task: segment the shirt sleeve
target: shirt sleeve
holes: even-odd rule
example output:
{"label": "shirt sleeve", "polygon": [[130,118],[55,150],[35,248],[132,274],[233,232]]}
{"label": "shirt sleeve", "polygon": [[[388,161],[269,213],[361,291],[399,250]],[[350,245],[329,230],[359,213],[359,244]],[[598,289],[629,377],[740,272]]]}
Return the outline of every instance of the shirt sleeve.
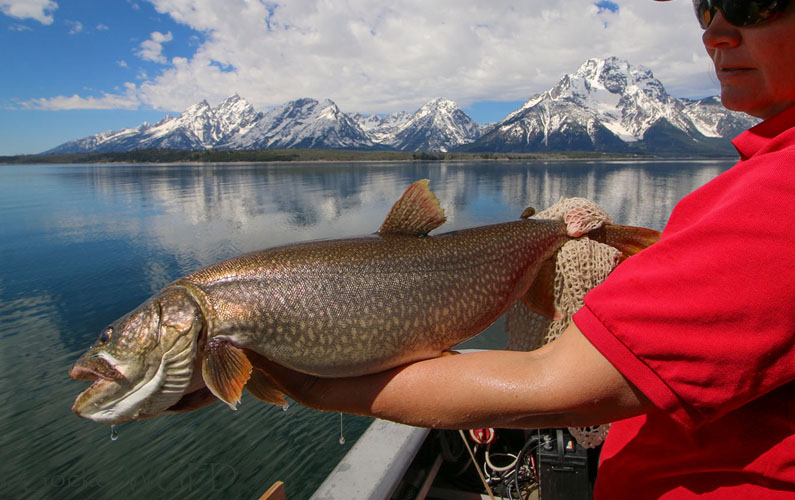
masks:
{"label": "shirt sleeve", "polygon": [[695,427],[717,418],[782,385],[795,380],[795,153],[767,154],[763,160],[747,160],[682,201],[675,210],[660,242],[623,263],[599,286],[586,295],[584,308],[574,316],[575,323],[600,352],[658,407],[687,427]]}

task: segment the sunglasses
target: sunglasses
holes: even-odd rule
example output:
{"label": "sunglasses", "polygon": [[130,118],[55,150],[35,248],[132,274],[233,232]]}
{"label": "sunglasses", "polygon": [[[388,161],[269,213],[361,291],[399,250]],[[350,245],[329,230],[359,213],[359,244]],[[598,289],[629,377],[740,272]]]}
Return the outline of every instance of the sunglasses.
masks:
{"label": "sunglasses", "polygon": [[719,10],[727,22],[736,27],[744,27],[758,24],[769,20],[787,8],[788,0],[693,0],[693,5],[697,18],[702,29],[707,29],[713,20]]}

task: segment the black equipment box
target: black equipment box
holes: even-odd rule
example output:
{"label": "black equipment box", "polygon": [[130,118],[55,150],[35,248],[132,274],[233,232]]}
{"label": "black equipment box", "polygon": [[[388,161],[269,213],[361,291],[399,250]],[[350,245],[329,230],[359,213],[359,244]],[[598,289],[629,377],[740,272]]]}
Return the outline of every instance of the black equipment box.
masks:
{"label": "black equipment box", "polygon": [[580,445],[576,441],[566,429],[548,429],[541,432],[541,440],[538,448],[539,470],[540,500],[591,500],[593,496],[593,485],[589,467],[589,458],[588,451]]}

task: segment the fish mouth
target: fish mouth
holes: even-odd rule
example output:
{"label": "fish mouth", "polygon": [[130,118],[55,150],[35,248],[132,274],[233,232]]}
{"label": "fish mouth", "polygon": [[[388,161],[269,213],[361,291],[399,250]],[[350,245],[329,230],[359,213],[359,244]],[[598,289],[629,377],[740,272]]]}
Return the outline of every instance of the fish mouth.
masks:
{"label": "fish mouth", "polygon": [[81,417],[90,418],[97,408],[105,402],[109,396],[119,391],[124,386],[128,385],[128,380],[116,366],[102,355],[94,355],[79,359],[70,370],[69,375],[72,379],[81,381],[92,382],[90,386],[78,395],[72,407],[72,411]]}
{"label": "fish mouth", "polygon": [[166,410],[174,407],[174,412],[183,412],[202,407],[212,402],[198,387],[193,387],[195,394],[191,393],[185,394],[185,390],[189,388],[193,371],[195,339],[191,348],[182,350],[173,349],[161,357],[157,363],[152,359],[144,373],[136,375],[134,364],[132,373],[127,376],[117,367],[118,363],[113,356],[106,352],[96,353],[79,359],[68,373],[73,379],[92,382],[91,386],[78,395],[72,407],[72,411],[79,416],[100,423],[117,424],[132,420],[141,420],[154,417]]}
{"label": "fish mouth", "polygon": [[116,367],[103,357],[97,356],[91,358],[81,359],[70,369],[69,375],[73,380],[88,381],[95,381],[102,380],[117,381],[127,380],[124,376]]}

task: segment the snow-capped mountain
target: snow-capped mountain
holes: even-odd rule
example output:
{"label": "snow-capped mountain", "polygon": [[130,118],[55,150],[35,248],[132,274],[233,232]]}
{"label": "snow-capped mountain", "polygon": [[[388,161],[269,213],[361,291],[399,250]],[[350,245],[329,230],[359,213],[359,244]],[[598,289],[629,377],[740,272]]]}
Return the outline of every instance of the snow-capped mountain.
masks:
{"label": "snow-capped mountain", "polygon": [[391,141],[395,135],[411,118],[412,114],[405,111],[401,111],[387,115],[364,115],[357,113],[350,115],[359,125],[366,134],[375,142],[381,144],[385,144]]}
{"label": "snow-capped mountain", "polygon": [[152,125],[145,123],[135,128],[125,129],[118,132],[106,132],[82,139],[68,142],[51,150],[50,152],[77,152],[86,151],[117,152],[151,148],[190,149],[211,149],[233,137],[253,124],[258,119],[258,114],[246,100],[236,94],[225,100],[215,108],[203,101],[190,107],[177,117],[167,115],[158,122]]}
{"label": "snow-capped mountain", "polygon": [[401,112],[385,116],[343,113],[334,102],[328,99],[322,101],[306,98],[292,101],[270,110],[257,112],[245,99],[235,94],[213,109],[205,100],[190,107],[177,117],[167,116],[154,125],[145,123],[138,127],[115,132],[107,132],[68,142],[47,152],[50,153],[82,152],[86,151],[117,152],[148,148],[195,149],[257,149],[290,148],[351,149],[396,149],[408,151],[447,151],[467,143],[479,136],[479,126],[452,101],[439,99],[430,102],[413,114]]}
{"label": "snow-capped mountain", "polygon": [[521,151],[526,152],[571,150],[625,152],[640,152],[715,153],[733,151],[728,141],[738,131],[753,125],[757,121],[743,114],[728,111],[715,100],[686,101],[670,96],[649,69],[615,58],[589,59],[573,74],[566,75],[551,89],[532,97],[518,110],[510,114],[465,149],[471,151]]}
{"label": "snow-capped mountain", "polygon": [[455,150],[483,152],[591,151],[690,154],[734,154],[729,140],[759,121],[744,114],[726,110],[715,97],[696,100],[679,99],[669,95],[650,70],[616,58],[587,60],[574,74],[565,75],[553,88],[534,96],[500,122],[480,127],[451,100],[437,99],[429,102],[413,113],[401,112],[388,115],[361,115],[342,112],[332,100],[297,99],[270,110],[258,111],[237,93],[213,108],[204,100],[175,117],[167,116],[154,125],[146,124],[116,132],[111,131],[68,142],[46,153],[98,151],[116,152],[147,148],[214,149],[320,148],[325,149],[385,149],[409,151],[443,152]]}
{"label": "snow-capped mountain", "polygon": [[257,121],[228,140],[215,146],[222,149],[312,148],[335,149],[371,149],[377,147],[352,118],[339,110],[335,103],[327,99],[320,102],[313,99],[299,99],[285,104],[260,115]]}
{"label": "snow-capped mountain", "polygon": [[469,143],[478,138],[481,133],[481,127],[459,108],[454,101],[438,98],[425,104],[412,115],[404,112],[381,117],[373,116],[367,117],[357,116],[360,125],[374,141],[404,151],[422,151],[447,152]]}
{"label": "snow-capped mountain", "polygon": [[703,135],[709,137],[731,138],[736,136],[756,124],[759,120],[743,113],[733,112],[724,107],[717,96],[696,100],[681,99],[685,106],[684,112]]}

